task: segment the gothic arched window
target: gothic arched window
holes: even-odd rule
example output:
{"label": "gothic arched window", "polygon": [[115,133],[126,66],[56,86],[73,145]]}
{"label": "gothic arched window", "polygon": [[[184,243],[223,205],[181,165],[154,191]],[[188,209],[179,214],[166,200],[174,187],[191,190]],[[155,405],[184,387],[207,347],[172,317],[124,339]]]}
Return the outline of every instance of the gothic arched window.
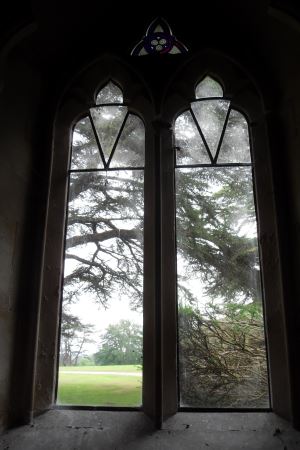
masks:
{"label": "gothic arched window", "polygon": [[[39,341],[37,355],[35,409],[42,410],[55,403],[55,380],[59,364],[79,363],[83,366],[59,370],[58,404],[84,407],[141,409],[160,425],[165,418],[181,410],[212,410],[269,409],[270,402],[275,411],[289,411],[288,400],[279,395],[282,380],[288,380],[286,345],[283,306],[279,266],[268,261],[279,261],[270,160],[260,97],[254,84],[243,70],[223,56],[209,51],[190,56],[163,21],[154,21],[126,62],[106,55],[80,73],[66,91],[57,113],[54,136],[52,177],[50,191]],[[87,371],[95,386],[74,401],[66,378],[72,373],[79,383],[81,372]],[[107,372],[111,376],[101,388],[105,395],[95,395],[100,378],[94,378],[93,372]],[[110,321],[92,336],[90,324],[96,328],[107,313]],[[127,375],[135,396],[124,396],[124,380]],[[59,325],[54,329],[48,318],[56,321],[62,303],[59,356]],[[81,344],[99,347],[80,355]],[[43,362],[43,354],[54,355],[47,368]],[[87,319],[77,322],[79,304]],[[116,339],[123,333],[131,338],[126,342]],[[268,368],[270,375],[271,402],[269,401]],[[169,32],[170,46],[163,40]],[[69,346],[74,337],[76,349]],[[154,53],[153,57],[134,57]]]}
{"label": "gothic arched window", "polygon": [[207,75],[196,87],[194,100],[189,109],[178,116],[175,124],[176,166],[177,273],[179,337],[179,381],[181,406],[209,408],[232,407],[269,407],[269,396],[259,252],[257,238],[257,226],[252,175],[252,167],[248,124],[243,114],[231,107],[229,100],[224,99],[222,86]]}
{"label": "gothic arched window", "polygon": [[[125,365],[130,366],[127,371],[135,372],[142,363],[143,259],[143,230],[144,208],[143,191],[145,140],[145,133],[143,121],[125,107],[121,89],[110,81],[96,95],[96,105],[89,110],[89,114],[78,121],[73,130],[69,181],[63,291],[61,321],[60,366],[58,388],[58,402],[63,404],[127,406],[138,406],[142,403],[140,370],[127,376]],[[75,370],[87,363],[95,373],[95,378],[84,379],[83,368],[80,374]],[[113,393],[113,389],[120,390],[119,396]],[[105,377],[98,373],[103,371],[109,374]],[[124,379],[124,394],[120,377]],[[99,389],[93,389],[93,383],[99,385]],[[132,379],[130,387],[126,388]]]}

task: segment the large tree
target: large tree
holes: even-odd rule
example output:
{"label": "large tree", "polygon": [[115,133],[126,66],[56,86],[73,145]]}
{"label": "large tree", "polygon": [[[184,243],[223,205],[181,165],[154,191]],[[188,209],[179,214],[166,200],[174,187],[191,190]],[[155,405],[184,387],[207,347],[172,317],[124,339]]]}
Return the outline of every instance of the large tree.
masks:
{"label": "large tree", "polygon": [[66,366],[75,366],[79,364],[80,359],[86,356],[86,345],[93,342],[92,336],[94,331],[94,326],[90,324],[83,324],[79,317],[71,314],[63,309],[61,321],[61,330],[60,353],[60,364]]}
{"label": "large tree", "polygon": [[[178,269],[179,279],[179,353],[181,396],[182,403],[192,406],[213,407],[268,407],[268,387],[258,249],[256,234],[256,222],[253,195],[251,168],[223,168],[184,169],[179,171],[177,178],[177,219],[178,251],[181,263]],[[200,293],[196,292],[189,279],[198,279]]]}
{"label": "large tree", "polygon": [[127,320],[122,320],[116,324],[110,324],[101,338],[101,345],[99,351],[94,356],[96,364],[103,365],[137,364],[142,364],[142,331],[140,326]]}
{"label": "large tree", "polygon": [[[143,171],[117,171],[81,172],[73,173],[70,178],[68,220],[65,258],[70,269],[64,279],[65,300],[72,301],[80,294],[87,293],[105,308],[109,299],[113,295],[124,292],[131,297],[132,305],[136,308],[141,306],[143,259]],[[86,118],[80,121],[76,126],[73,139],[72,167],[76,169],[81,168],[101,168],[102,163],[99,155],[90,121]],[[127,144],[131,146],[131,154],[139,153],[142,137],[135,120],[128,120],[126,127]],[[114,158],[123,166],[123,158],[127,151],[120,151],[117,147]],[[113,136],[116,130],[112,130]]]}
{"label": "large tree", "polygon": [[[245,402],[251,381],[259,386],[251,395],[253,407],[266,405],[267,388],[258,250],[256,235],[255,208],[253,198],[252,173],[250,167],[210,167],[177,170],[176,185],[176,211],[178,270],[179,330],[181,388],[186,403],[211,401],[208,406],[238,406]],[[70,303],[86,293],[106,309],[110,298],[122,294],[130,298],[132,309],[140,309],[142,304],[143,244],[143,171],[79,172],[72,174],[70,180],[69,209],[66,245],[66,274],[64,284],[64,303]],[[77,128],[78,140],[74,144],[74,153],[78,161],[87,157],[95,158],[96,152],[90,135],[91,130],[83,120]],[[198,308],[199,297],[188,281],[198,278],[201,295],[208,299],[206,308]],[[140,144],[132,129],[132,146]],[[204,372],[202,361],[207,361]],[[251,365],[258,368],[251,372]],[[234,385],[240,387],[231,392]],[[206,400],[202,399],[205,391]]]}

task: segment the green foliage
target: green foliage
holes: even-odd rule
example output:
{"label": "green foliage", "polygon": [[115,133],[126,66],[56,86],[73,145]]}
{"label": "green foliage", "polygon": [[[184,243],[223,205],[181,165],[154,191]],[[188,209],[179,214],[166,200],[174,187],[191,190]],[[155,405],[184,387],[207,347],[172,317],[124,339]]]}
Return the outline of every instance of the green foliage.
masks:
{"label": "green foliage", "polygon": [[142,332],[141,327],[127,320],[123,320],[116,324],[109,325],[106,331],[102,336],[100,349],[94,356],[96,364],[104,365],[137,364],[141,364],[142,356]]}
{"label": "green foliage", "polygon": [[181,403],[190,406],[217,407],[269,407],[268,386],[264,334],[261,307],[256,304],[240,305],[229,303],[218,305],[210,302],[204,315],[199,310],[189,307],[179,307],[179,334]]}
{"label": "green foliage", "polygon": [[80,358],[79,357],[78,366],[93,366],[95,364],[94,357],[93,355],[89,356],[85,356]]}
{"label": "green foliage", "polygon": [[207,169],[185,169],[178,171],[176,180],[177,190],[177,244],[178,252],[186,262],[185,271],[186,276],[200,274],[205,285],[206,293],[212,297],[221,297],[225,300],[243,296],[245,300],[253,300],[258,294],[260,297],[260,280],[257,244],[256,238],[241,233],[242,226],[255,226],[255,215],[252,190],[252,175],[250,168],[209,168]]}

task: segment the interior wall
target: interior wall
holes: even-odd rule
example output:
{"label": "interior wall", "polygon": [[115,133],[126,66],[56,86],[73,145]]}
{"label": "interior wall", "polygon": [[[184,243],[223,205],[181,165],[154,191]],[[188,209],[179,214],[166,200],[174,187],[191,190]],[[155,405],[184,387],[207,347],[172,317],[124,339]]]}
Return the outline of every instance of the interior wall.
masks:
{"label": "interior wall", "polygon": [[[0,202],[1,206],[0,213],[0,369],[0,429],[6,426],[9,414],[14,408],[10,395],[12,391],[17,386],[12,386],[12,368],[15,363],[14,353],[18,343],[15,338],[16,334],[16,328],[26,324],[26,318],[31,310],[29,301],[31,294],[27,277],[32,263],[31,259],[33,242],[27,242],[31,235],[28,231],[28,211],[30,204],[36,200],[32,195],[32,181],[36,176],[34,164],[33,150],[35,138],[36,122],[41,85],[40,76],[20,48],[13,48],[7,53],[3,50],[1,62],[2,63],[0,97],[0,134],[1,138],[0,165]],[[27,369],[23,366],[16,382],[21,383],[20,376],[21,372]],[[24,325],[24,340],[29,330]],[[27,386],[22,386],[24,392]]]}
{"label": "interior wall", "polygon": [[[281,238],[281,261],[284,277],[284,292],[287,323],[292,391],[292,414],[294,426],[300,429],[300,363],[298,354],[300,342],[300,295],[299,276],[300,254],[300,150],[300,69],[299,65],[300,57],[300,25],[295,19],[275,9],[270,9],[268,25],[270,33],[267,50],[270,56],[270,69],[278,81],[278,90],[273,92],[272,109],[268,111],[269,119],[270,140],[275,155],[274,166],[275,193],[278,203],[278,211],[279,227]],[[286,388],[283,384],[283,393]]]}
{"label": "interior wall", "polygon": [[[59,19],[60,40],[55,41],[55,33],[45,15],[39,22],[49,24],[33,34],[30,39],[24,37],[9,52],[5,51],[5,59],[1,60],[0,87],[0,172],[0,200],[1,204],[0,225],[0,429],[18,419],[25,421],[30,417],[34,374],[35,334],[40,300],[39,279],[42,260],[44,227],[47,208],[47,196],[51,140],[51,108],[44,101],[49,99],[54,88],[60,94],[74,74],[74,68],[80,68],[88,58],[93,59],[107,43],[108,24],[102,27],[102,42],[95,29],[91,34],[99,37],[96,42],[90,41],[86,53],[81,51],[86,48],[86,34],[73,35],[77,45],[70,46],[70,36],[66,37],[69,45],[64,46],[63,30],[63,19]],[[298,271],[300,260],[300,154],[300,85],[299,81],[300,35],[298,22],[272,8],[261,12],[259,8],[247,17],[238,9],[234,18],[237,28],[227,36],[222,34],[226,24],[219,28],[214,27],[214,38],[210,41],[209,23],[205,23],[204,10],[202,16],[203,30],[196,27],[192,12],[184,11],[184,24],[180,25],[181,19],[177,17],[177,29],[173,31],[183,40],[187,31],[188,42],[194,42],[193,49],[212,46],[241,61],[251,74],[263,94],[269,131],[281,248],[281,261],[284,277],[284,290],[289,338],[289,352],[292,377],[293,419],[295,426],[300,427],[300,363],[297,354],[300,338],[299,328],[300,318]],[[130,44],[113,37],[109,42],[109,48],[117,53],[119,48],[128,55]],[[167,20],[176,22],[176,14],[165,11],[164,15]],[[245,22],[251,31],[248,36],[241,31]],[[136,34],[131,26],[129,36],[134,41]],[[91,18],[86,27],[96,25]],[[142,36],[138,29],[137,40]],[[239,25],[239,13],[243,19]],[[193,26],[189,27],[189,16]],[[146,17],[144,30],[148,23]]]}

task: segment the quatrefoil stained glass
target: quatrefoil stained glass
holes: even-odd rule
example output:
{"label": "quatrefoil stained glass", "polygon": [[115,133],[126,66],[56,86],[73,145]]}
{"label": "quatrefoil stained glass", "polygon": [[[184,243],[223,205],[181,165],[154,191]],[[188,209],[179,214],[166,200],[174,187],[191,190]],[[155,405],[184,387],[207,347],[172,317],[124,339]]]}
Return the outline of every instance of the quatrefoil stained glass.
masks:
{"label": "quatrefoil stained glass", "polygon": [[184,44],[181,43],[173,34],[169,25],[165,20],[161,18],[157,18],[151,23],[146,32],[146,34],[140,42],[133,49],[131,54],[135,56],[166,54],[178,54],[185,53],[188,51]]}

